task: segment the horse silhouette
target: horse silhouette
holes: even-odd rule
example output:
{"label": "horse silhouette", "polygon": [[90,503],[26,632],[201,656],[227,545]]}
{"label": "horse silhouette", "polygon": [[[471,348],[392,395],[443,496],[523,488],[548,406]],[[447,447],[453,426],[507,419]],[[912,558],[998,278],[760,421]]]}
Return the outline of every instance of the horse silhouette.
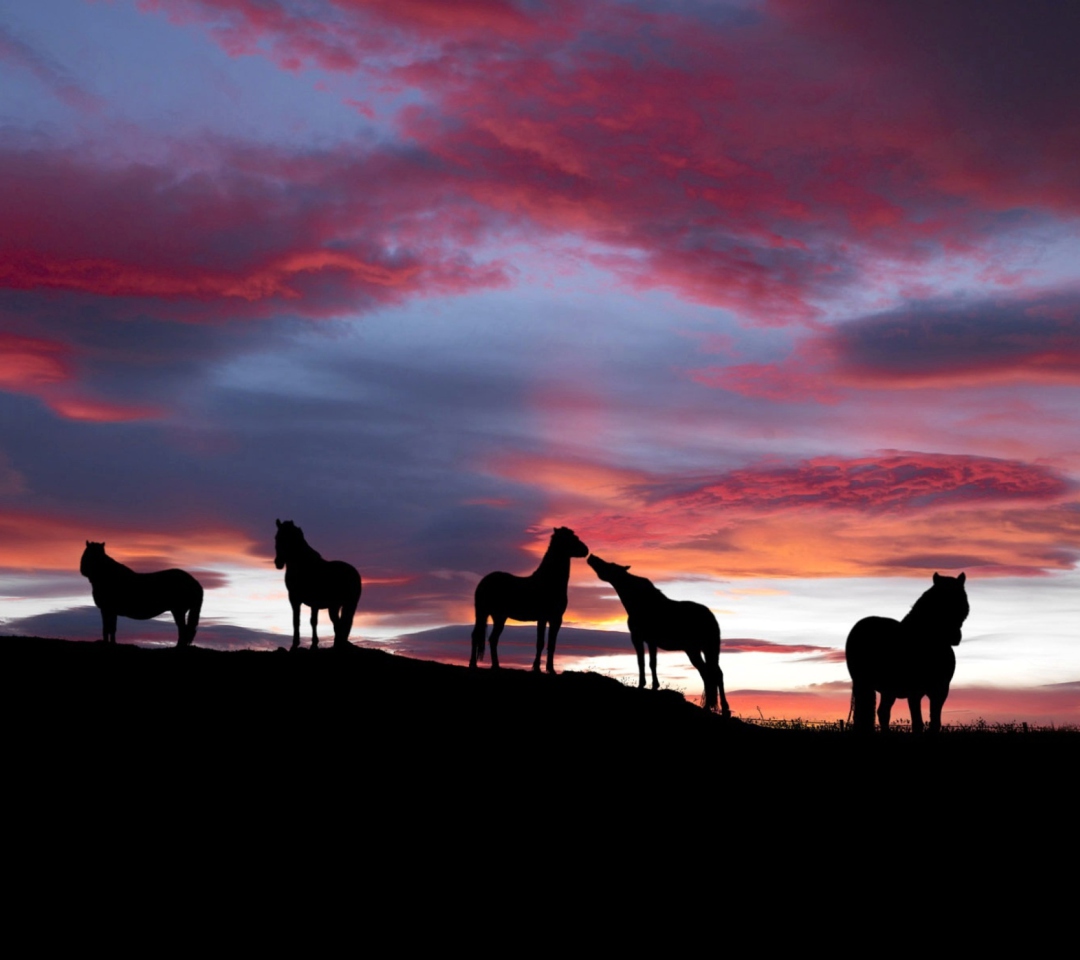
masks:
{"label": "horse silhouette", "polygon": [[667,597],[649,579],[628,573],[630,567],[608,562],[593,554],[587,561],[601,580],[610,583],[615,589],[628,615],[628,626],[639,664],[639,688],[645,687],[644,646],[648,645],[653,689],[660,688],[656,670],[657,650],[684,650],[704,681],[705,708],[715,712],[718,695],[723,718],[730,717],[730,709],[724,692],[723,675],[719,665],[721,634],[716,618],[708,607],[694,601],[677,601]]}
{"label": "horse silhouette", "polygon": [[105,554],[105,543],[87,541],[80,563],[80,573],[90,580],[93,600],[101,612],[103,642],[116,644],[117,616],[143,620],[150,619],[170,611],[178,627],[178,647],[191,645],[196,633],[203,596],[203,588],[193,576],[177,568],[149,573],[138,573]]}
{"label": "horse silhouette", "polygon": [[291,650],[297,649],[300,643],[299,627],[301,604],[311,607],[312,651],[318,647],[317,625],[319,609],[327,609],[334,629],[334,648],[348,646],[348,639],[362,588],[361,578],[355,567],[343,561],[327,561],[305,541],[302,529],[289,520],[283,522],[278,518],[275,540],[276,553],[274,562],[277,569],[285,569],[285,582],[293,614],[294,635]]}
{"label": "horse silhouette", "polygon": [[567,527],[554,528],[548,548],[538,568],[530,575],[522,577],[499,571],[491,573],[482,578],[475,591],[475,624],[472,634],[472,649],[469,667],[475,668],[484,655],[487,620],[491,618],[493,627],[490,639],[492,669],[499,668],[497,644],[507,619],[537,622],[537,647],[533,670],[539,671],[545,643],[545,624],[548,628],[547,672],[554,673],[554,657],[557,637],[568,602],[567,591],[571,558],[588,556],[588,547]]}
{"label": "horse silhouette", "polygon": [[930,701],[929,732],[938,732],[941,724],[941,713],[955,669],[955,655],[952,648],[961,642],[961,627],[969,612],[964,572],[954,579],[934,572],[932,587],[922,594],[902,621],[880,617],[865,618],[856,623],[848,636],[845,651],[848,670],[851,677],[855,730],[873,732],[876,691],[882,694],[877,712],[882,731],[888,731],[892,705],[899,697],[908,700],[913,733],[922,732],[921,700],[926,695]]}

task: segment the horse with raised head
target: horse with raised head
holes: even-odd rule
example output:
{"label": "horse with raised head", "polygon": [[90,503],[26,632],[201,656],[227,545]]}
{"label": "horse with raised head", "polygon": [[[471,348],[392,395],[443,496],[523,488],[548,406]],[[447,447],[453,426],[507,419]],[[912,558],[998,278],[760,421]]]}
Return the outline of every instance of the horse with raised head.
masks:
{"label": "horse with raised head", "polygon": [[285,582],[293,614],[294,635],[291,649],[296,650],[300,643],[299,625],[301,604],[311,607],[312,651],[318,647],[317,625],[319,609],[327,609],[334,629],[334,647],[346,647],[362,589],[361,577],[355,567],[343,561],[327,561],[305,541],[302,529],[289,520],[283,522],[277,519],[275,566],[278,570],[285,569]]}
{"label": "horse with raised head", "polygon": [[613,586],[628,615],[628,627],[639,665],[639,688],[645,687],[644,648],[648,645],[653,689],[658,690],[659,684],[656,669],[657,649],[684,651],[703,679],[705,705],[708,710],[716,711],[718,696],[723,717],[730,717],[730,709],[724,692],[723,675],[719,665],[721,635],[717,620],[709,608],[697,602],[673,600],[665,595],[649,579],[628,573],[630,567],[608,562],[593,554],[587,561],[599,578]]}
{"label": "horse with raised head", "polygon": [[104,543],[87,541],[80,562],[80,573],[90,580],[94,604],[101,610],[103,642],[116,644],[117,616],[143,620],[151,619],[168,611],[172,614],[178,628],[178,647],[191,645],[196,633],[203,597],[203,588],[193,576],[177,568],[148,573],[138,573],[107,555]]}
{"label": "horse with raised head", "polygon": [[964,572],[955,577],[942,576],[935,572],[932,587],[922,594],[902,621],[880,617],[863,618],[853,627],[847,639],[845,651],[848,670],[851,677],[855,730],[862,732],[873,732],[876,692],[881,694],[877,712],[882,732],[888,730],[892,706],[898,698],[908,700],[913,733],[923,729],[921,701],[924,696],[930,699],[929,732],[937,732],[941,725],[941,713],[955,669],[955,655],[952,648],[961,642],[961,627],[969,612]]}
{"label": "horse with raised head", "polygon": [[567,591],[571,558],[588,557],[588,547],[567,527],[554,528],[548,548],[538,568],[530,575],[523,577],[500,571],[491,573],[482,578],[475,591],[475,625],[471,635],[472,649],[469,667],[474,668],[483,659],[488,617],[492,619],[493,627],[490,639],[492,669],[499,668],[497,644],[507,619],[537,623],[537,645],[533,671],[539,671],[545,643],[545,627],[547,627],[547,672],[554,673],[554,657],[557,637],[568,602]]}

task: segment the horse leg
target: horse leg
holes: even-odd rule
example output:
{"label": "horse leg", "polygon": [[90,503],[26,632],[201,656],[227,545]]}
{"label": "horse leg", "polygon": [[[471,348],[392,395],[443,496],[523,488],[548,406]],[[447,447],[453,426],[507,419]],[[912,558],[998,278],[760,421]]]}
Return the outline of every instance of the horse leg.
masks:
{"label": "horse leg", "polygon": [[922,732],[923,728],[923,721],[921,709],[921,696],[917,697],[912,697],[908,698],[908,704],[909,708],[912,732],[917,734]]}
{"label": "horse leg", "polygon": [[186,642],[185,637],[185,612],[183,608],[178,608],[171,611],[174,620],[178,630],[178,636],[177,647],[184,646]]}
{"label": "horse leg", "polygon": [[300,609],[301,605],[299,600],[290,595],[289,599],[292,607],[294,635],[292,644],[290,649],[295,650],[299,647],[300,643],[299,622],[300,624]]}
{"label": "horse leg", "polygon": [[878,709],[878,719],[882,733],[887,732],[890,720],[891,710],[896,698],[882,693],[880,703]]}
{"label": "horse leg", "polygon": [[723,674],[718,662],[715,667],[716,683],[721,709],[721,714],[724,719],[729,719],[731,716],[730,708],[725,696],[724,687]]}
{"label": "horse leg", "polygon": [[941,715],[943,707],[948,695],[949,689],[947,685],[943,690],[935,690],[929,694],[930,706],[930,718],[928,732],[932,734],[939,732],[941,727]]}
{"label": "horse leg", "polygon": [[535,672],[539,672],[541,668],[541,661],[545,643],[545,629],[547,622],[542,618],[537,619],[537,630],[536,653],[532,670]]}
{"label": "horse leg", "polygon": [[338,620],[335,626],[335,644],[348,645],[351,631],[359,598],[359,592],[354,598],[350,595],[340,609]]}
{"label": "horse leg", "polygon": [[498,669],[500,665],[497,652],[497,644],[506,622],[506,617],[497,617],[493,615],[492,621],[493,627],[490,638],[491,660],[491,669]]}
{"label": "horse leg", "polygon": [[872,734],[874,729],[874,716],[876,700],[876,692],[871,684],[866,682],[853,681],[854,729],[861,734]]}
{"label": "horse leg", "polygon": [[644,647],[644,642],[631,636],[631,640],[635,648],[639,669],[639,689],[643,689],[645,686]]}
{"label": "horse leg", "polygon": [[650,642],[648,646],[649,648],[649,659],[652,678],[652,689],[655,691],[659,689],[659,684],[657,674],[657,648],[655,644]]}
{"label": "horse leg", "polygon": [[319,608],[316,606],[312,606],[310,621],[312,629],[312,637],[311,648],[313,651],[317,649],[318,643],[317,630],[318,614]]}
{"label": "horse leg", "polygon": [[700,654],[697,650],[687,649],[687,653],[691,662],[698,671],[704,683],[704,694],[705,708],[711,711],[716,709],[716,686],[712,679],[711,673]]}
{"label": "horse leg", "polygon": [[103,630],[105,643],[116,644],[117,614],[112,611],[107,612],[103,611]]}
{"label": "horse leg", "polygon": [[562,622],[562,616],[549,621],[548,640],[547,671],[550,675],[555,673],[554,660],[557,636]]}

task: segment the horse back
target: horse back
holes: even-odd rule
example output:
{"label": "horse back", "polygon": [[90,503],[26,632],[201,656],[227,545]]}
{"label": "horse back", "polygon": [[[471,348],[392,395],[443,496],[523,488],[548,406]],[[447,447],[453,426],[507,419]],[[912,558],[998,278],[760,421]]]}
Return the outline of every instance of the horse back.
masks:
{"label": "horse back", "polygon": [[191,574],[179,569],[172,569],[148,573],[136,573],[125,568],[116,575],[92,583],[92,595],[96,605],[101,609],[132,619],[150,619],[172,610],[189,610],[202,606],[203,588]]}
{"label": "horse back", "polygon": [[560,590],[549,582],[533,576],[523,577],[497,570],[482,578],[475,591],[475,607],[477,615],[528,622],[551,619],[564,613],[568,603],[565,586]]}
{"label": "horse back", "polygon": [[719,651],[720,641],[720,628],[715,616],[707,606],[694,601],[676,601],[664,596],[657,591],[658,596],[646,604],[634,604],[635,610],[628,612],[628,627],[633,638],[666,650],[685,650],[689,648],[710,653],[714,650]]}
{"label": "horse back", "polygon": [[352,565],[344,561],[336,560],[299,568],[290,566],[286,569],[285,584],[290,597],[298,598],[299,602],[314,609],[324,609],[355,605],[361,595],[362,585],[360,574]]}
{"label": "horse back", "polygon": [[905,624],[889,618],[867,617],[855,624],[848,637],[845,652],[849,673],[854,683],[872,685],[875,690],[900,698],[920,697],[933,689],[947,688],[955,669],[955,656],[950,645],[922,643]]}

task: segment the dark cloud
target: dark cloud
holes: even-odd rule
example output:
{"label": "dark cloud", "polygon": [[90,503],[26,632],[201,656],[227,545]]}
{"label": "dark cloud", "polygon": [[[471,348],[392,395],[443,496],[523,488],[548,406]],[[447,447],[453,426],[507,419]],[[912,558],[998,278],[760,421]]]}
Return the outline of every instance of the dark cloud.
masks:
{"label": "dark cloud", "polygon": [[827,347],[834,352],[841,377],[862,386],[979,383],[1021,380],[1036,383],[1080,383],[1080,296],[1058,296],[950,304],[930,302],[913,304],[900,310],[841,324],[826,337]]}
{"label": "dark cloud", "polygon": [[0,62],[5,62],[30,72],[58,99],[70,107],[85,113],[95,113],[103,107],[103,101],[80,84],[63,65],[56,62],[43,51],[37,50],[0,24]]}

